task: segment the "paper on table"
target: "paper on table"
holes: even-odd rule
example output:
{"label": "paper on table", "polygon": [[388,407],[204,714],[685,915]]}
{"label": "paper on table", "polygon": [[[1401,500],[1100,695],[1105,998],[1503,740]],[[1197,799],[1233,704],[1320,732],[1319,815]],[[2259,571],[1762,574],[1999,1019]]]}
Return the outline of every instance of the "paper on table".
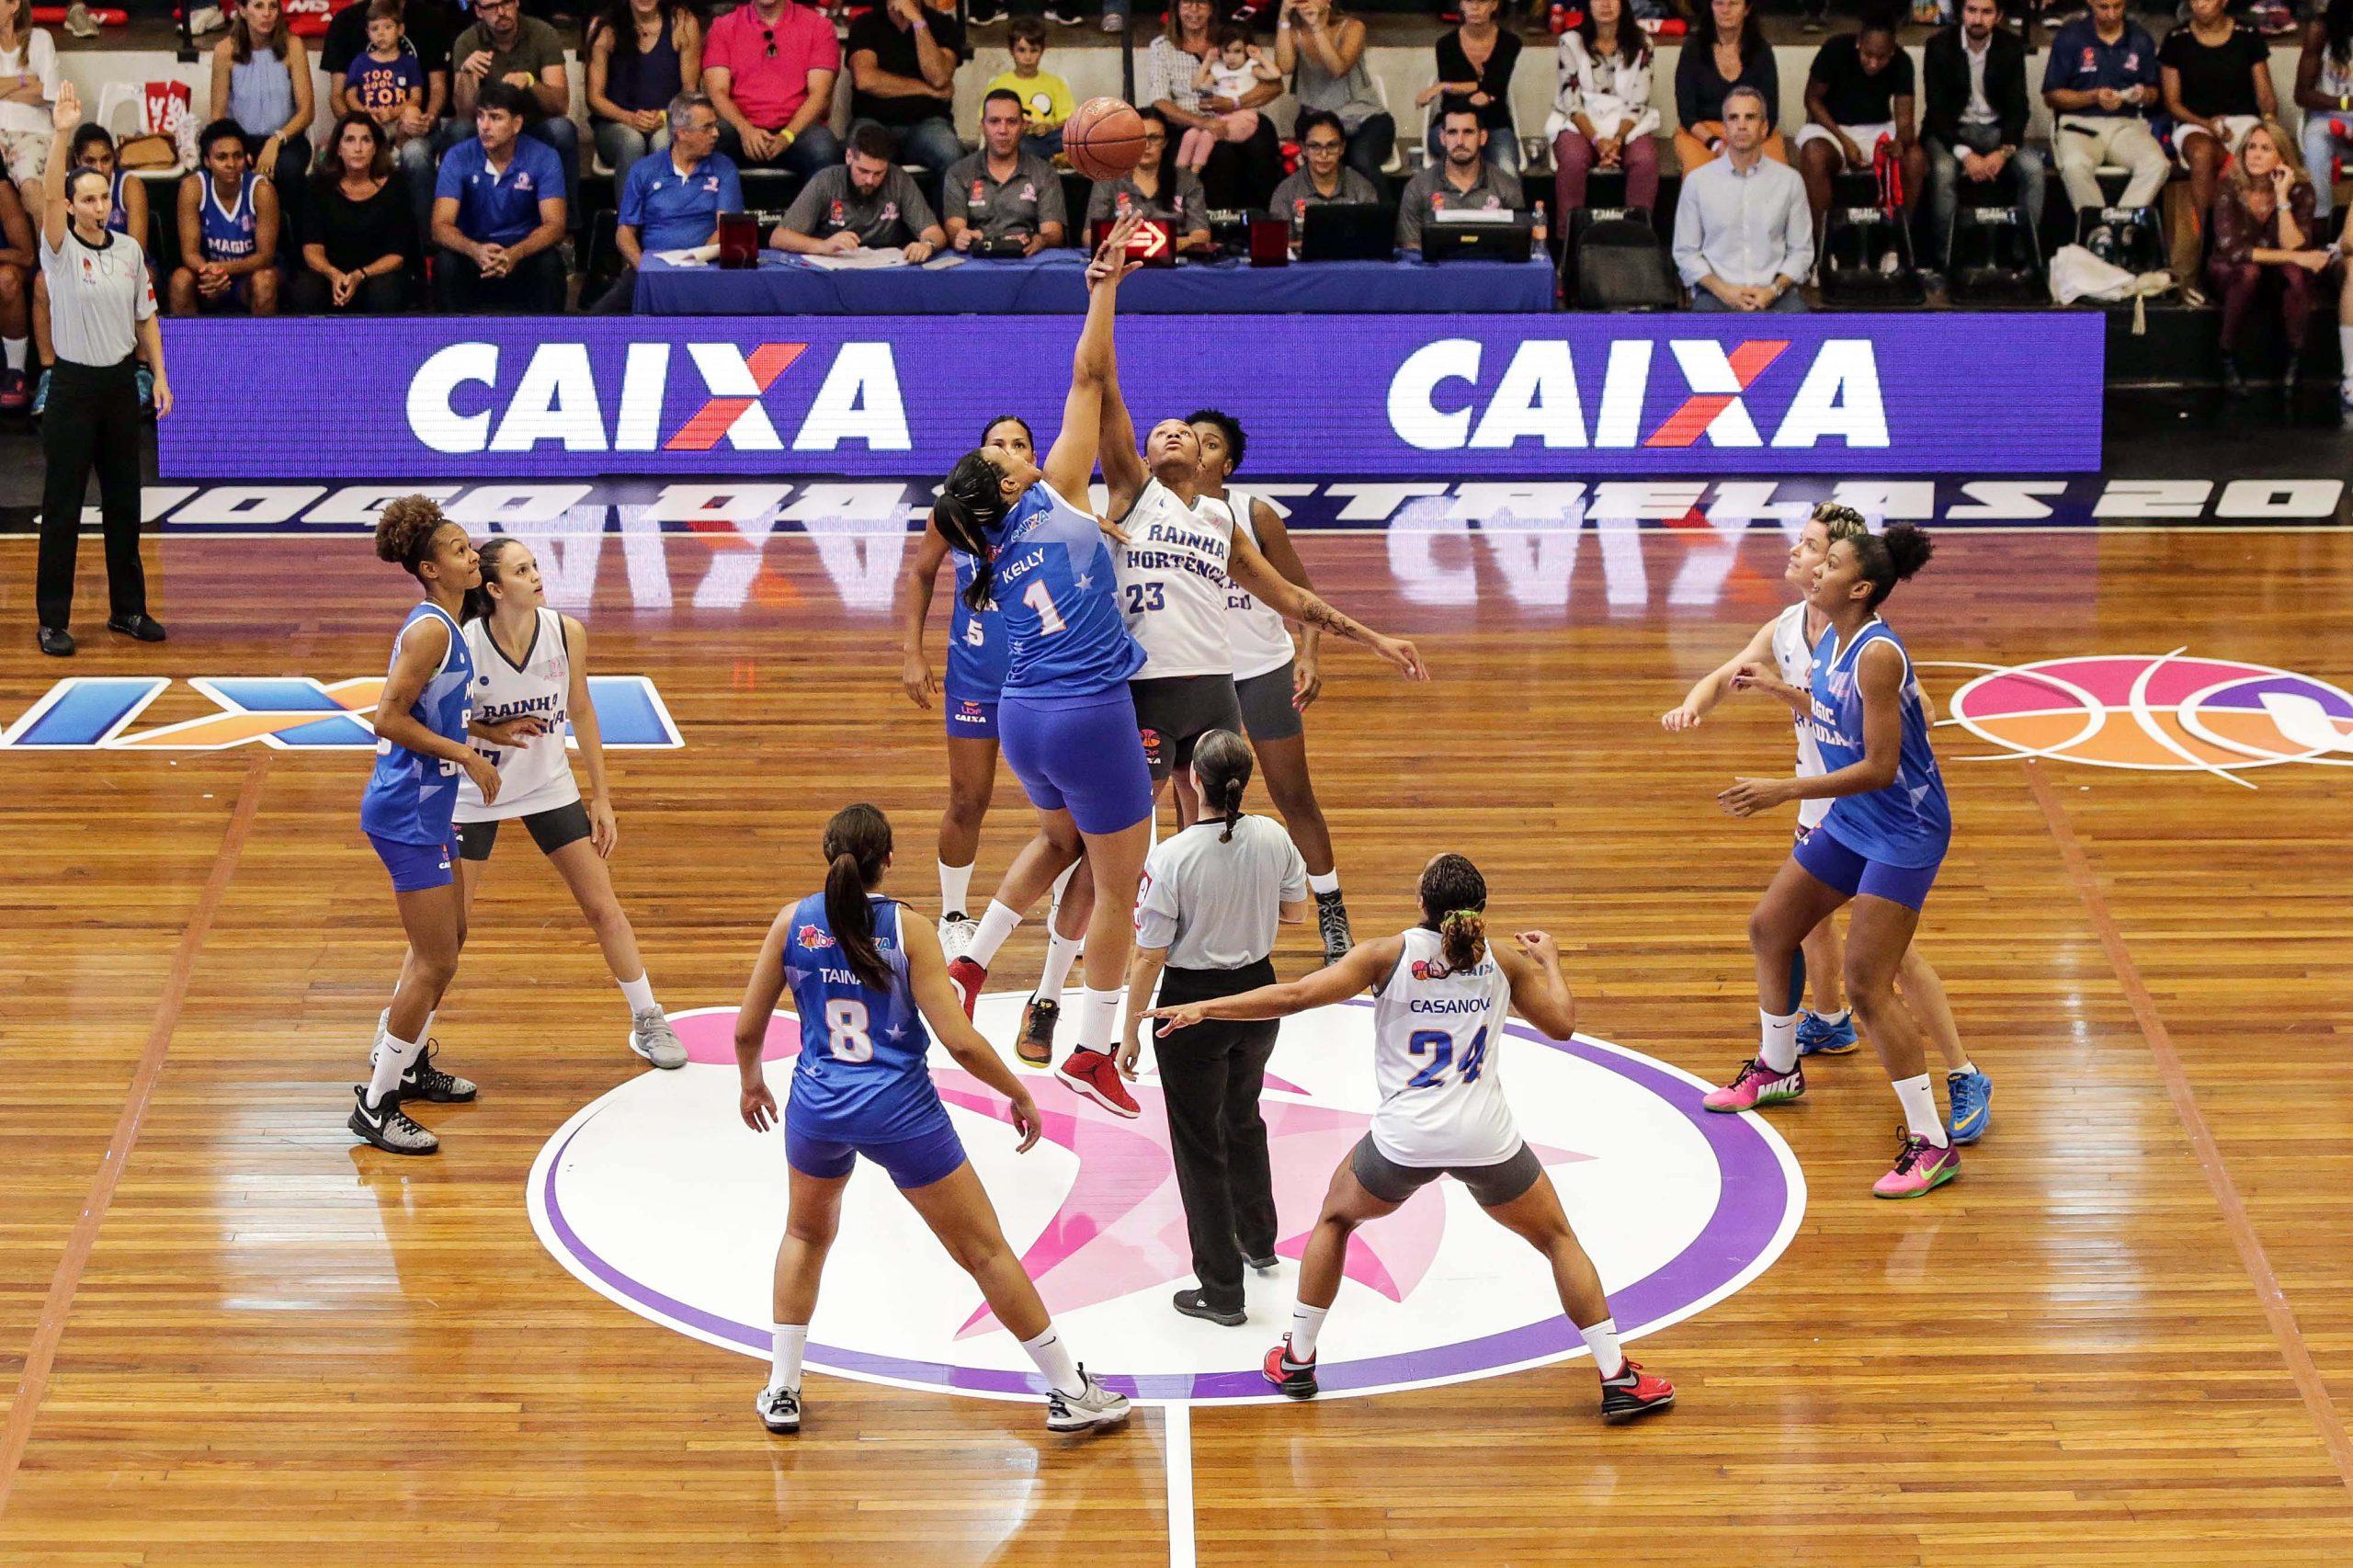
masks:
{"label": "paper on table", "polygon": [[714,244],[695,247],[654,252],[657,258],[670,265],[676,266],[704,265],[715,260],[719,253],[718,245]]}
{"label": "paper on table", "polygon": [[828,270],[870,270],[907,266],[903,251],[897,247],[858,248],[844,254],[827,255],[803,255],[801,259],[812,267]]}

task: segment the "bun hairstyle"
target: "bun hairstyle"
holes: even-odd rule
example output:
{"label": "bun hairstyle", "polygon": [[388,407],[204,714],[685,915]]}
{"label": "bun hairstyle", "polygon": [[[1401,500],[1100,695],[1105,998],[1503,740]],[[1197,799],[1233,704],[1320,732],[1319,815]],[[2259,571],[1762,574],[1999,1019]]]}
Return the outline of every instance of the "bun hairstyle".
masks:
{"label": "bun hairstyle", "polygon": [[892,830],[881,810],[869,803],[857,803],[840,810],[828,823],[822,842],[822,852],[829,863],[824,892],[826,917],[851,972],[861,983],[880,991],[890,988],[894,975],[877,946],[872,908],[867,894],[881,880],[892,848]]}
{"label": "bun hairstyle", "polygon": [[459,618],[461,624],[479,619],[488,619],[496,608],[496,602],[488,591],[492,583],[504,581],[504,573],[498,563],[506,552],[522,547],[523,541],[510,536],[500,536],[483,544],[478,551],[481,579],[480,585],[464,592]]}
{"label": "bun hairstyle", "polygon": [[1886,599],[1899,581],[1908,580],[1933,557],[1933,542],[1926,531],[1908,524],[1898,524],[1875,536],[1867,534],[1851,541],[1863,576],[1873,587],[1866,608],[1875,609]]}
{"label": "bun hairstyle", "polygon": [[976,610],[985,608],[993,597],[993,533],[1002,523],[1009,508],[1002,494],[1002,470],[977,448],[960,459],[944,482],[933,511],[933,521],[948,542],[982,564],[963,596],[967,606]]}
{"label": "bun hairstyle", "polygon": [[1427,926],[1439,932],[1442,941],[1441,958],[1449,972],[1460,972],[1477,966],[1485,953],[1483,912],[1488,892],[1483,875],[1472,861],[1460,854],[1449,853],[1437,857],[1423,872],[1418,892]]}
{"label": "bun hairstyle", "polygon": [[1824,502],[1813,509],[1811,519],[1824,526],[1828,540],[1834,543],[1840,540],[1853,540],[1868,537],[1870,532],[1867,521],[1859,512],[1851,506],[1833,502]]}
{"label": "bun hairstyle", "polygon": [[381,560],[401,565],[413,575],[419,575],[419,568],[429,554],[433,537],[449,520],[435,502],[418,494],[392,499],[381,510],[375,531],[375,551]]}
{"label": "bun hairstyle", "polygon": [[1220,729],[1206,733],[1196,744],[1192,765],[1199,782],[1204,812],[1222,819],[1224,825],[1219,842],[1230,842],[1242,813],[1241,802],[1245,789],[1254,771],[1254,756],[1245,740],[1230,731]]}

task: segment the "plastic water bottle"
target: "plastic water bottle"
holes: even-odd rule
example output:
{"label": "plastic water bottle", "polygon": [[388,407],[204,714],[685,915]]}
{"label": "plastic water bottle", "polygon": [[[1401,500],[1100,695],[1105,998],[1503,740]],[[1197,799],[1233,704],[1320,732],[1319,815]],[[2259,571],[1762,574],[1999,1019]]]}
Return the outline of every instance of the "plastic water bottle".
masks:
{"label": "plastic water bottle", "polygon": [[1552,0],[1549,9],[1548,27],[1549,32],[1555,37],[1564,34],[1569,28],[1568,15],[1570,7],[1566,0]]}

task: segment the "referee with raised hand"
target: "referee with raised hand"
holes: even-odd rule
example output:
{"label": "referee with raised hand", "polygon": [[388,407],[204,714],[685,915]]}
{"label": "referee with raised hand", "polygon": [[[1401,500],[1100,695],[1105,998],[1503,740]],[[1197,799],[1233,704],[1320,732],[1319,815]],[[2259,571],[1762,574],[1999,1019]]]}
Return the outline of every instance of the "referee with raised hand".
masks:
{"label": "referee with raised hand", "polygon": [[106,228],[112,195],[106,175],[74,167],[71,142],[82,115],[78,94],[72,82],[61,82],[53,109],[55,134],[44,176],[40,262],[50,297],[55,361],[42,435],[46,471],[36,583],[40,648],[46,655],[69,656],[76,647],[69,628],[84,497],[90,471],[97,472],[110,597],[109,630],[142,642],[164,642],[165,630],[146,613],[145,585],[140,555],[142,416],[133,355],[142,349],[153,378],[153,405],[159,418],[171,409],[152,275],[138,240]]}
{"label": "referee with raised hand", "polygon": [[[1162,1006],[1222,997],[1275,983],[1271,957],[1279,922],[1303,922],[1311,901],[1305,862],[1283,826],[1268,817],[1244,815],[1240,801],[1255,764],[1249,744],[1232,731],[1212,730],[1199,740],[1190,767],[1204,817],[1154,846],[1147,861],[1136,911],[1136,949],[1131,971],[1121,1069],[1132,1077],[1140,1053],[1139,1022],[1158,980]],[[1187,1220],[1198,1288],[1177,1291],[1172,1304],[1178,1312],[1231,1327],[1245,1322],[1243,1264],[1266,1271],[1276,1267],[1277,1218],[1260,1090],[1279,1025],[1271,1020],[1211,1021],[1155,1040],[1174,1167]]]}

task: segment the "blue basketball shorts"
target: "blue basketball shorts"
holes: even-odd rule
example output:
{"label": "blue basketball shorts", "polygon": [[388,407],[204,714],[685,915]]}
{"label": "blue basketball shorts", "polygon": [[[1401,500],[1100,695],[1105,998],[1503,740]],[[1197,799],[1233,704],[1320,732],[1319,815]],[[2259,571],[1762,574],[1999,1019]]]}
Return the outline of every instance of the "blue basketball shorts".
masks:
{"label": "blue basketball shorts", "polygon": [[966,1153],[944,1108],[924,1131],[908,1137],[885,1142],[847,1141],[819,1137],[797,1131],[788,1118],[785,1132],[787,1161],[795,1171],[818,1179],[836,1179],[848,1176],[860,1154],[885,1169],[895,1186],[903,1189],[923,1187],[946,1177],[965,1163]]}
{"label": "blue basketball shorts", "polygon": [[1153,784],[1139,733],[1133,698],[1125,686],[1094,699],[1033,700],[1008,693],[999,705],[1000,743],[1004,756],[1033,804],[1045,811],[1066,810],[1083,834],[1112,834],[1146,820],[1153,813]]}
{"label": "blue basketball shorts", "polygon": [[949,737],[996,741],[999,737],[999,703],[994,692],[986,697],[961,696],[951,687],[943,693],[943,713],[945,732]]}
{"label": "blue basketball shorts", "polygon": [[1791,853],[1799,866],[1816,880],[1849,897],[1870,894],[1920,911],[1940,868],[1941,861],[1924,867],[1904,867],[1869,858],[1836,838],[1826,829],[1816,829],[1800,841]]}
{"label": "blue basketball shorts", "polygon": [[450,885],[453,881],[452,866],[458,857],[454,845],[417,845],[389,839],[369,833],[368,838],[390,873],[395,892],[424,891]]}

